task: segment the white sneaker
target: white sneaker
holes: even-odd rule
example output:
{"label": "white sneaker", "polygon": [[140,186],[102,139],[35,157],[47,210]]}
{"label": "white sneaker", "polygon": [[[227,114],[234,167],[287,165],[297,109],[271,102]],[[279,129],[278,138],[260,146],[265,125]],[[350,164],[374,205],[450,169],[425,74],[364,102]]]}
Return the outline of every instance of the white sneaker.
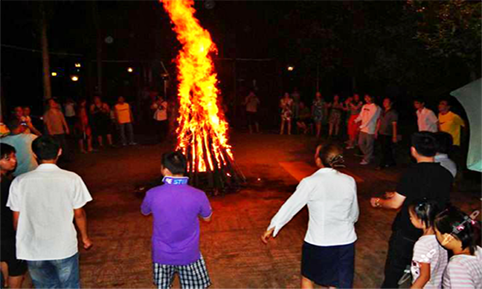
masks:
{"label": "white sneaker", "polygon": [[360,163],[360,165],[367,165],[370,163],[368,162],[364,160],[363,159]]}

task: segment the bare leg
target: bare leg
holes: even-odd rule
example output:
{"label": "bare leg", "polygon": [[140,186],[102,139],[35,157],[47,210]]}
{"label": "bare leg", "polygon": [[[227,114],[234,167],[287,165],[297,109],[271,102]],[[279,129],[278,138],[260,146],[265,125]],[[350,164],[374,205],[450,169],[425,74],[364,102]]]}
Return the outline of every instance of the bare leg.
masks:
{"label": "bare leg", "polygon": [[287,121],[288,125],[288,135],[291,135],[291,120]]}
{"label": "bare leg", "polygon": [[303,276],[301,278],[301,288],[304,289],[313,289],[314,287],[314,285],[312,281],[307,278]]}
{"label": "bare leg", "polygon": [[98,138],[99,147],[103,147],[103,137],[99,135]]}
{"label": "bare leg", "polygon": [[319,138],[321,133],[321,127],[322,127],[321,123],[316,123],[316,137]]}
{"label": "bare leg", "polygon": [[16,277],[9,276],[8,279],[8,287],[11,288],[21,288],[24,279],[24,275],[20,275],[22,276],[14,276]]}
{"label": "bare leg", "polygon": [[1,262],[1,268],[2,276],[4,279],[5,285],[7,288],[10,284],[8,283],[9,279],[8,264],[5,262]]}
{"label": "bare leg", "polygon": [[333,124],[331,121],[329,124],[329,135],[331,138],[333,131]]}
{"label": "bare leg", "polygon": [[107,134],[107,140],[109,145],[112,146],[113,144],[112,139],[112,135],[111,134]]}
{"label": "bare leg", "polygon": [[335,125],[335,135],[338,136],[339,132],[340,123],[338,121]]}
{"label": "bare leg", "polygon": [[92,144],[92,136],[90,136],[87,138],[87,142],[88,152],[92,152],[93,151]]}
{"label": "bare leg", "polygon": [[283,118],[281,122],[280,135],[282,135],[284,130],[285,121]]}
{"label": "bare leg", "polygon": [[83,139],[80,139],[78,143],[79,143],[80,152],[82,153],[86,153],[85,149],[84,148],[84,144]]}

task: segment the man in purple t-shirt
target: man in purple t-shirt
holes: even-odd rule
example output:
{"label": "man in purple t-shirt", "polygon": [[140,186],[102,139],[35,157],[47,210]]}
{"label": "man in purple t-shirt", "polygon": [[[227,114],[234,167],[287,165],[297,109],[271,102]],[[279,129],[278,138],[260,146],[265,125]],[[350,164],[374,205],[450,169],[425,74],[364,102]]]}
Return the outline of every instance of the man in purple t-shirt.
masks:
{"label": "man in purple t-shirt", "polygon": [[164,184],[148,191],[141,206],[141,212],[145,215],[153,214],[153,224],[152,251],[154,283],[159,288],[171,288],[174,274],[178,272],[182,288],[206,288],[211,285],[209,276],[199,248],[200,229],[199,218],[207,221],[211,220],[212,211],[208,198],[204,192],[188,185],[188,178],[183,176],[186,170],[186,160],[183,154],[179,152],[165,153],[162,158],[161,172],[164,176]]}

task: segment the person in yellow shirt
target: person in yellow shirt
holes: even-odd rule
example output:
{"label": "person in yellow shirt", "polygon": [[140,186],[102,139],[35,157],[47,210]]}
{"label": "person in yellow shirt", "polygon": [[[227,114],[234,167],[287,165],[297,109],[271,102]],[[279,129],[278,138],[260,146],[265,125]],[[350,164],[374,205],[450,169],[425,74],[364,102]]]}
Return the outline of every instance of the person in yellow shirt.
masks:
{"label": "person in yellow shirt", "polygon": [[452,135],[453,141],[453,145],[460,147],[461,139],[461,127],[465,127],[465,123],[463,119],[458,115],[450,111],[451,107],[449,100],[441,100],[438,107],[439,111],[438,120],[439,118],[439,131],[447,132]]}
{"label": "person in yellow shirt", "polygon": [[127,146],[126,131],[127,130],[129,145],[135,145],[134,138],[133,128],[132,124],[133,120],[132,112],[129,104],[125,100],[123,96],[119,96],[117,104],[114,107],[114,111],[117,122],[119,127],[122,146]]}

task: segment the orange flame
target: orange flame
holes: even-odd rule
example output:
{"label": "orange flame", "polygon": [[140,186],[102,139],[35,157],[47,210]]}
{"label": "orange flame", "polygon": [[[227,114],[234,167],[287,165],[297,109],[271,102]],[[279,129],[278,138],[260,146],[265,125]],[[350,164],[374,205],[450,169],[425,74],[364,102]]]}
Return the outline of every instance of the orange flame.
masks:
{"label": "orange flame", "polygon": [[217,87],[217,76],[215,72],[211,54],[217,52],[216,46],[212,41],[209,32],[201,27],[198,20],[194,16],[193,0],[161,0],[174,25],[173,29],[177,34],[177,39],[182,43],[182,48],[177,58],[178,76],[179,83],[178,94],[180,105],[178,122],[179,126],[176,131],[178,135],[177,149],[181,150],[189,159],[188,170],[201,172],[212,171],[226,165],[227,159],[234,160],[227,137],[228,125],[217,105],[217,99],[219,91]]}

